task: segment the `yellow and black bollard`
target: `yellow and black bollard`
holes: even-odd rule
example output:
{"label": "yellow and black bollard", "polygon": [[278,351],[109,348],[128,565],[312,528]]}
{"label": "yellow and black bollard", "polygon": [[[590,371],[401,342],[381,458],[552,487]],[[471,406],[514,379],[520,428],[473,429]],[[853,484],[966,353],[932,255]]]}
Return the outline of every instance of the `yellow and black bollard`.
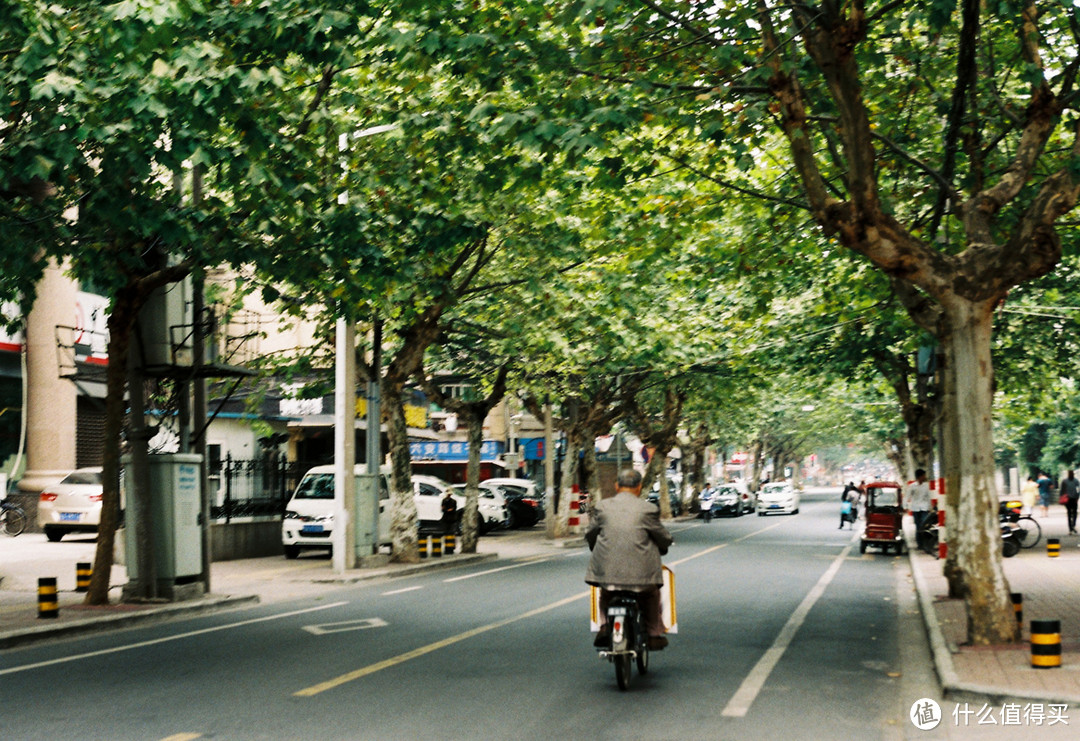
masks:
{"label": "yellow and black bollard", "polygon": [[429,535],[424,534],[420,534],[418,538],[418,549],[420,558],[427,558],[428,556],[429,544],[431,539]]}
{"label": "yellow and black bollard", "polygon": [[38,618],[57,618],[59,610],[57,592],[57,579],[54,577],[38,578]]}
{"label": "yellow and black bollard", "polygon": [[1023,597],[1022,593],[1011,593],[1010,596],[1017,622],[1022,625],[1023,621]]}
{"label": "yellow and black bollard", "polygon": [[1031,620],[1031,665],[1036,668],[1055,668],[1061,666],[1061,651],[1060,620]]}
{"label": "yellow and black bollard", "polygon": [[433,536],[431,540],[432,557],[442,557],[442,538],[438,536]]}
{"label": "yellow and black bollard", "polygon": [[76,565],[76,592],[85,592],[89,591],[92,574],[92,563],[81,562]]}
{"label": "yellow and black bollard", "polygon": [[1047,539],[1047,553],[1048,557],[1055,558],[1059,557],[1060,549],[1060,539],[1055,538]]}
{"label": "yellow and black bollard", "polygon": [[444,554],[451,555],[455,553],[456,545],[456,536],[453,534],[446,534],[444,537]]}

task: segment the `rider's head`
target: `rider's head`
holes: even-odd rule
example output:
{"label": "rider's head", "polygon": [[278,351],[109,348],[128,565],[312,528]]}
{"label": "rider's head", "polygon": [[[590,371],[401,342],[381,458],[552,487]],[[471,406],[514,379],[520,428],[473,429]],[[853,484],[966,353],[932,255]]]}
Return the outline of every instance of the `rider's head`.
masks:
{"label": "rider's head", "polygon": [[642,476],[640,472],[631,468],[627,468],[619,472],[617,479],[617,491],[627,491],[639,496],[642,483]]}

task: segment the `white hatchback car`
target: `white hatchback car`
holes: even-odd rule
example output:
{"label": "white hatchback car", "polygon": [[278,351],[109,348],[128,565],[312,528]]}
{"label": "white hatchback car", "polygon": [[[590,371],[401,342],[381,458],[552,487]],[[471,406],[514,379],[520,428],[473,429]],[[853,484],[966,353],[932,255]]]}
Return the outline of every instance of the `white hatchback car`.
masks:
{"label": "white hatchback car", "polygon": [[769,514],[799,514],[800,496],[798,491],[787,481],[766,483],[761,489],[757,499],[757,513],[760,517]]}
{"label": "white hatchback car", "polygon": [[78,469],[70,473],[57,483],[46,487],[39,495],[38,510],[38,523],[51,543],[59,541],[65,534],[73,532],[96,533],[100,521],[103,487],[102,469],[98,467]]}

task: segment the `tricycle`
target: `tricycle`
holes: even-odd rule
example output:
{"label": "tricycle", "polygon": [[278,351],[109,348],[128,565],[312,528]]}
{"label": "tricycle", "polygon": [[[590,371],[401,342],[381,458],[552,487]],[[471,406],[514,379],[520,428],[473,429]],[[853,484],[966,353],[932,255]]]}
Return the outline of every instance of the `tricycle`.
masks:
{"label": "tricycle", "polygon": [[889,481],[879,481],[865,485],[865,528],[860,540],[860,553],[865,553],[867,548],[872,546],[881,548],[882,552],[888,552],[891,548],[898,554],[904,553],[905,548],[902,525],[903,511],[903,488],[901,484]]}

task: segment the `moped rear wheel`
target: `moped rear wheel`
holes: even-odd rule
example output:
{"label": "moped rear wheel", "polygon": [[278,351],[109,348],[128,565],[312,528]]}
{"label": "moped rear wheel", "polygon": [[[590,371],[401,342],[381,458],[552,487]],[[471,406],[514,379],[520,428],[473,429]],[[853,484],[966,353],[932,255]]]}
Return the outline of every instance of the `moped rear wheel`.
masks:
{"label": "moped rear wheel", "polygon": [[617,655],[614,660],[616,678],[620,690],[627,690],[630,684],[632,673],[632,667],[631,656],[628,652]]}
{"label": "moped rear wheel", "polygon": [[1041,538],[1041,527],[1037,521],[1029,516],[1025,516],[1017,519],[1019,541],[1020,547],[1027,549],[1034,547]]}

